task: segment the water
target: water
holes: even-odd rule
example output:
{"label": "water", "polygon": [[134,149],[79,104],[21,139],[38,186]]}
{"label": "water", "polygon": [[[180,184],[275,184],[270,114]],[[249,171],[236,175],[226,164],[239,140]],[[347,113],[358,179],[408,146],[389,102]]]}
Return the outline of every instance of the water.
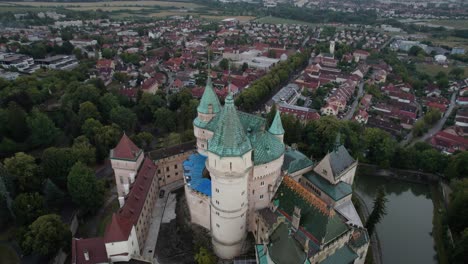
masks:
{"label": "water", "polygon": [[433,238],[430,234],[432,230],[433,204],[431,199],[429,186],[393,180],[388,180],[382,177],[361,175],[356,178],[356,190],[364,200],[370,211],[373,207],[373,200],[376,194],[378,187],[385,186],[388,201],[386,205],[387,209],[387,214],[376,227],[382,250],[382,258],[384,264],[428,264],[437,263],[435,256],[435,246]]}

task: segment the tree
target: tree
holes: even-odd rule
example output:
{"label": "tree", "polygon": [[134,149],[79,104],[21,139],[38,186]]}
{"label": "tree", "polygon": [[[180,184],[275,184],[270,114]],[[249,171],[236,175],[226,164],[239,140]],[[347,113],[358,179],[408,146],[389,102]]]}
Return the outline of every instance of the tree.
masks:
{"label": "tree", "polygon": [[91,141],[89,142],[95,142],[95,137],[98,132],[103,126],[100,121],[90,118],[85,121],[81,128],[82,133]]}
{"label": "tree", "polygon": [[110,121],[116,124],[120,127],[125,131],[130,132],[132,132],[135,126],[137,120],[137,116],[134,112],[127,108],[122,106],[119,106],[111,110],[110,115]]}
{"label": "tree", "polygon": [[27,115],[23,108],[14,102],[10,102],[8,106],[7,122],[6,127],[8,128],[8,132],[7,136],[16,141],[17,142],[23,142],[28,136],[30,132],[28,127],[27,120]]}
{"label": "tree", "polygon": [[39,190],[42,183],[42,179],[38,171],[38,166],[35,161],[34,157],[33,157],[22,152],[17,152],[14,157],[9,158],[5,159],[4,164],[6,169],[8,173],[14,176],[18,187],[21,192],[32,191]]}
{"label": "tree", "polygon": [[109,152],[111,148],[115,147],[122,133],[120,129],[117,126],[113,125],[107,125],[109,126],[104,126],[98,129],[95,136],[94,141],[95,141],[95,145],[97,148],[97,156],[98,160],[101,160],[108,156]]}
{"label": "tree", "polygon": [[76,160],[88,165],[93,165],[96,161],[96,148],[90,144],[89,139],[85,136],[80,136],[76,138],[75,137],[71,150],[73,155],[76,159]]}
{"label": "tree", "polygon": [[463,76],[465,71],[464,69],[460,67],[457,67],[453,69],[449,72],[449,75],[454,77],[456,79],[461,80]]}
{"label": "tree", "polygon": [[200,247],[198,253],[196,253],[195,258],[195,262],[196,260],[197,264],[215,264],[216,262],[216,257],[204,247]]}
{"label": "tree", "polygon": [[112,59],[116,54],[115,50],[113,50],[108,48],[104,48],[102,51],[102,57],[108,59]]}
{"label": "tree", "polygon": [[418,120],[414,125],[412,131],[414,136],[418,137],[423,135],[427,130],[426,124],[424,120],[425,119],[420,119],[422,120]]}
{"label": "tree", "polygon": [[154,139],[153,135],[151,133],[144,131],[146,132],[141,132],[133,136],[132,137],[132,142],[133,140],[136,145],[146,148],[150,146]]}
{"label": "tree", "polygon": [[53,121],[45,114],[36,109],[35,108],[27,119],[27,121],[31,134],[29,140],[33,146],[44,146],[49,145],[54,142],[56,138],[59,134],[59,130],[56,127]]}
{"label": "tree", "polygon": [[62,207],[64,201],[65,193],[56,185],[49,179],[47,179],[44,185],[43,190],[45,203],[47,207],[50,211],[59,211]]}
{"label": "tree", "polygon": [[451,199],[448,210],[448,222],[450,226],[451,230],[454,234],[458,234],[468,227],[468,207],[466,206],[468,203],[468,179],[464,178],[466,179],[461,180],[457,180],[453,181],[452,186],[453,193],[452,191]]}
{"label": "tree", "polygon": [[102,182],[98,181],[92,169],[89,168],[82,163],[78,162],[72,167],[68,177],[68,190],[73,202],[79,206],[82,211],[87,212],[93,212],[100,208],[103,202],[104,194],[104,187]]}
{"label": "tree", "polygon": [[170,132],[175,131],[176,127],[176,124],[174,114],[169,109],[165,108],[160,108],[155,111],[154,116],[154,122],[156,127],[164,130]]}
{"label": "tree", "polygon": [[229,67],[229,60],[225,58],[223,58],[219,63],[219,67],[223,70],[227,70]]}
{"label": "tree", "polygon": [[38,193],[22,193],[16,197],[13,203],[13,211],[15,215],[16,219],[19,223],[29,225],[40,216],[46,213],[44,198]]}
{"label": "tree", "polygon": [[90,101],[86,101],[86,102],[80,104],[78,115],[82,123],[91,118],[98,120],[100,119],[100,115],[98,110],[96,106],[91,102]]}
{"label": "tree", "polygon": [[50,214],[41,216],[30,225],[22,242],[22,247],[26,254],[35,253],[44,256],[51,256],[57,252],[60,248],[67,248],[71,240],[71,233],[66,225],[61,220],[60,216],[55,214]]}
{"label": "tree", "polygon": [[101,113],[104,118],[104,120],[107,120],[109,117],[111,110],[119,106],[119,102],[117,97],[111,93],[105,93],[99,100],[99,108]]}
{"label": "tree", "polygon": [[468,227],[466,228],[465,228],[461,235],[460,239],[455,243],[455,247],[454,252],[452,256],[452,263],[455,264],[462,264],[466,263],[466,260],[468,260]]}
{"label": "tree", "polygon": [[452,179],[459,178],[466,178],[468,175],[468,151],[464,151],[457,154],[451,157],[447,167],[445,171],[445,175]]}
{"label": "tree", "polygon": [[377,192],[377,196],[374,200],[374,207],[367,220],[365,226],[369,234],[371,237],[375,229],[375,225],[379,223],[381,220],[386,214],[386,202],[388,201],[386,197],[385,190],[381,187],[380,187]]}
{"label": "tree", "polygon": [[425,115],[424,118],[424,122],[428,125],[432,125],[436,123],[441,117],[441,111],[435,108],[429,108],[429,109]]}
{"label": "tree", "polygon": [[74,154],[70,148],[63,148],[51,147],[43,151],[41,165],[43,176],[52,180],[56,184],[63,188],[67,187],[67,177],[69,173],[71,168],[75,163],[77,159]]}
{"label": "tree", "polygon": [[245,61],[242,65],[242,69],[241,67],[242,72],[245,72],[249,67],[248,63],[246,62]]}

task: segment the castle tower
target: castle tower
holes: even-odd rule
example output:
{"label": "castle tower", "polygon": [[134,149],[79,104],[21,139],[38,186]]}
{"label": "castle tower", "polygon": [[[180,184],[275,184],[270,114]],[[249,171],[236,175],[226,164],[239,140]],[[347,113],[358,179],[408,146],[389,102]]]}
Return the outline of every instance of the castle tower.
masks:
{"label": "castle tower", "polygon": [[282,141],[280,142],[283,142],[284,134],[285,133],[284,128],[283,128],[281,119],[280,112],[281,111],[277,110],[275,116],[271,125],[268,131],[269,132],[274,135]]}
{"label": "castle tower", "polygon": [[194,121],[194,134],[197,140],[197,148],[199,153],[206,156],[208,154],[206,152],[208,144],[208,139],[212,136],[203,127],[221,111],[221,105],[217,96],[213,88],[212,82],[211,80],[210,71],[208,71],[208,77],[204,92],[199,104],[197,108],[197,117]]}
{"label": "castle tower", "polygon": [[334,55],[335,49],[335,41],[330,41],[330,45],[329,50],[330,48],[330,54]]}
{"label": "castle tower", "polygon": [[213,137],[208,141],[208,159],[206,163],[206,167],[210,173],[211,179],[211,228],[212,242],[215,253],[222,259],[231,259],[240,254],[247,232],[248,191],[248,182],[249,174],[253,165],[252,158],[252,146],[245,133],[241,123],[235,106],[233,97],[230,91],[225,100],[225,105],[219,114],[219,120],[215,129]]}
{"label": "castle tower", "polygon": [[115,179],[120,207],[124,205],[125,200],[125,196],[128,194],[130,186],[134,181],[139,168],[144,159],[144,155],[143,151],[134,144],[128,136],[124,133],[118,144],[115,148],[110,151],[110,158],[112,167],[114,171]]}

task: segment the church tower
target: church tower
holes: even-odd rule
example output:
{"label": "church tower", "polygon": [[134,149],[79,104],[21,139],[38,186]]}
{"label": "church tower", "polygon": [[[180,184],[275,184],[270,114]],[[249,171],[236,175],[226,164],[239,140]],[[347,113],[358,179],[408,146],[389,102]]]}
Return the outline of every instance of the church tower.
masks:
{"label": "church tower", "polygon": [[253,165],[252,158],[252,146],[244,131],[235,106],[233,96],[230,91],[225,100],[225,104],[220,113],[219,119],[212,138],[208,141],[208,159],[206,163],[206,167],[210,174],[211,180],[211,228],[212,242],[215,253],[222,259],[231,259],[240,254],[247,232],[248,191],[248,184],[249,174]]}
{"label": "church tower", "polygon": [[283,128],[281,119],[280,112],[281,111],[277,110],[274,118],[270,127],[268,131],[269,132],[273,135],[274,135],[282,142],[283,142],[284,134],[285,133],[284,128]]}

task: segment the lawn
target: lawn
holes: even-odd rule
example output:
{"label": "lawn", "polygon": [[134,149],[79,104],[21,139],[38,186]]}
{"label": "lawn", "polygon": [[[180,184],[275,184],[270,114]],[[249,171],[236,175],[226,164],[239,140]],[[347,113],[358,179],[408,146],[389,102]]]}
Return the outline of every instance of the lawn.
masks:
{"label": "lawn", "polygon": [[107,207],[105,209],[101,219],[100,218],[97,231],[97,235],[99,236],[103,236],[105,232],[107,226],[111,221],[113,213],[117,211],[119,208],[118,200],[116,198],[115,200],[111,202],[111,204]]}
{"label": "lawn", "polygon": [[280,18],[276,17],[266,16],[268,17],[264,17],[256,19],[255,22],[261,23],[272,24],[289,24],[287,25],[296,24],[307,25],[311,26],[315,26],[316,24],[306,22],[297,20],[287,19]]}
{"label": "lawn", "polygon": [[229,18],[236,18],[238,21],[243,22],[247,22],[256,18],[252,16],[227,16],[209,15],[201,15],[201,17],[206,19],[209,20],[218,21],[223,20]]}
{"label": "lawn", "polygon": [[[453,68],[454,70],[455,66],[450,65],[446,68],[440,65],[435,64],[431,64],[419,63],[421,64],[416,64],[416,68],[419,72],[426,73],[431,76],[435,76],[436,75],[440,72],[445,72],[447,75]],[[468,67],[464,67],[465,70],[464,75],[465,78],[468,78]]]}
{"label": "lawn", "polygon": [[0,247],[0,263],[5,264],[19,264],[20,262],[20,260],[16,253],[13,249],[6,245],[1,244]]}
{"label": "lawn", "polygon": [[460,19],[458,20],[429,20],[426,22],[435,25],[437,25],[451,27],[455,29],[468,29],[468,20]]}
{"label": "lawn", "polygon": [[[125,8],[131,6],[135,7],[139,6],[148,7],[158,6],[167,7],[190,8],[196,8],[201,6],[199,4],[184,2],[157,1],[156,1],[111,1],[89,2],[72,2],[68,3],[48,2],[16,2],[10,4],[21,5],[39,7],[74,7],[91,8],[114,7],[122,7],[122,9],[127,9]],[[118,11],[118,8],[114,9]],[[88,8],[84,10],[89,10]]]}
{"label": "lawn", "polygon": [[468,50],[468,43],[467,39],[457,37],[449,36],[451,37],[437,38],[431,37],[426,40],[430,41],[436,45],[439,45],[451,47],[461,47],[466,49],[464,50]]}

